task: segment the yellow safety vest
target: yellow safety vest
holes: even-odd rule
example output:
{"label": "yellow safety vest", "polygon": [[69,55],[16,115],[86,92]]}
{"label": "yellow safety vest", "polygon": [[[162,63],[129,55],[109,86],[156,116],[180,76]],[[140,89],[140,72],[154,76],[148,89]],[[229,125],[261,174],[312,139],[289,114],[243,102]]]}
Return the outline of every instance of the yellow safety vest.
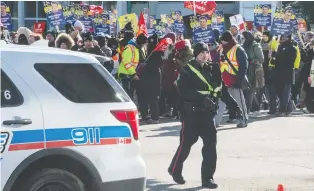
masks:
{"label": "yellow safety vest", "polygon": [[[236,55],[237,49],[241,46],[239,45],[235,45],[235,46],[231,48],[228,52],[226,56],[227,56],[227,57],[230,61],[234,67],[237,71],[239,70],[239,66]],[[233,69],[229,64],[227,60],[226,60],[222,62],[221,61],[220,67],[221,73],[225,72],[225,71],[229,73],[229,74],[236,75],[236,74]]]}
{"label": "yellow safety vest", "polygon": [[213,95],[211,96],[217,97],[219,92],[220,92],[222,88],[222,84],[218,87],[214,89],[212,87],[207,81],[205,78],[196,68],[189,64],[186,65],[190,67],[189,68],[204,82],[208,87],[208,90],[206,91],[196,91],[204,95]]}
{"label": "yellow safety vest", "polygon": [[135,46],[131,45],[127,45],[124,50],[122,54],[122,60],[119,66],[118,71],[118,77],[120,74],[133,75],[136,73],[136,68],[139,62],[139,51]]}

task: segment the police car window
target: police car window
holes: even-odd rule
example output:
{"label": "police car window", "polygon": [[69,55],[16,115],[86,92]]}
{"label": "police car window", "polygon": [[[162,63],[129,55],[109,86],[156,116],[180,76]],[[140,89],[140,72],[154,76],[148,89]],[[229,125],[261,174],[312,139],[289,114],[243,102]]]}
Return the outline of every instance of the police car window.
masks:
{"label": "police car window", "polygon": [[102,75],[90,64],[35,64],[35,69],[57,90],[65,97],[73,102],[80,103],[93,103],[116,102],[121,102],[123,101],[117,94],[114,89]]}
{"label": "police car window", "polygon": [[20,105],[23,103],[23,99],[21,94],[17,88],[5,73],[1,69],[1,107],[15,107]]}

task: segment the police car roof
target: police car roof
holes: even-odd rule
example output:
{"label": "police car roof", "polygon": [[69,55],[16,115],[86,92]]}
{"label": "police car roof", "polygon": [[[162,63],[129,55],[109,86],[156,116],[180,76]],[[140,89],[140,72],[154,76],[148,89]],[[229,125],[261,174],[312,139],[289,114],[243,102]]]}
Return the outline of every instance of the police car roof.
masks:
{"label": "police car roof", "polygon": [[[4,46],[0,46],[1,47],[2,57],[9,56],[16,56],[18,57],[21,53],[23,54],[23,58],[20,59],[30,59],[35,58],[34,62],[38,62],[37,63],[41,62],[46,63],[50,61],[52,62],[50,63],[73,63],[77,64],[82,63],[99,63],[97,59],[96,59],[94,55],[87,53],[61,49],[57,48],[45,47],[34,47],[26,45],[20,45],[8,44]],[[24,57],[26,55],[23,53],[27,53],[27,58]],[[75,60],[77,62],[72,62]]]}

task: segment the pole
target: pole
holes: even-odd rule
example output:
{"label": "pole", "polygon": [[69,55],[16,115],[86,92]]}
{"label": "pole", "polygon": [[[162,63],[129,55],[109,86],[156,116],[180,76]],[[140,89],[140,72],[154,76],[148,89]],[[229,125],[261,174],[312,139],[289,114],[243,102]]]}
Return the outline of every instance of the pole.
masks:
{"label": "pole", "polygon": [[195,1],[193,1],[193,6],[194,12],[194,16],[196,16],[196,12]]}

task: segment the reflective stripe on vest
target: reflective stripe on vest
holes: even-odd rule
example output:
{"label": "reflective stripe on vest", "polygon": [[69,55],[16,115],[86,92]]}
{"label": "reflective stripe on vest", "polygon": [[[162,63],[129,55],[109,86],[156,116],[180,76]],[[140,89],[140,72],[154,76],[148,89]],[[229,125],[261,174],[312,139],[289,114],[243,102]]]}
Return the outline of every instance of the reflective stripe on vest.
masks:
{"label": "reflective stripe on vest", "polygon": [[[239,66],[236,55],[237,49],[238,47],[239,49],[240,45],[236,45],[228,51],[227,56],[227,57],[235,68],[238,70]],[[223,73],[225,71],[229,73],[229,74],[236,75],[236,74],[233,70],[232,68],[226,60],[225,61],[221,63],[220,68],[221,72]]]}
{"label": "reflective stripe on vest", "polygon": [[200,93],[204,95],[211,95],[211,94],[215,97],[219,96],[218,95],[218,94],[222,88],[222,85],[221,85],[213,90],[212,86],[209,84],[205,78],[196,68],[189,64],[186,65],[189,66],[189,67],[203,82],[208,86],[208,90],[206,91],[197,91]]}

